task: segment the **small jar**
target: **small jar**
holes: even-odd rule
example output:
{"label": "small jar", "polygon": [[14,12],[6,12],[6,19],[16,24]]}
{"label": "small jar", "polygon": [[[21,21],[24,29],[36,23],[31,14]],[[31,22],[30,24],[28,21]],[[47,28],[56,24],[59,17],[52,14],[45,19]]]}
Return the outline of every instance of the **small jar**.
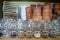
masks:
{"label": "small jar", "polygon": [[51,30],[49,34],[50,37],[55,38],[56,37],[56,33],[55,30]]}
{"label": "small jar", "polygon": [[3,36],[1,36],[5,38],[9,37],[9,34],[7,30],[3,30],[2,32]]}
{"label": "small jar", "polygon": [[26,31],[26,37],[28,38],[32,38],[33,36],[33,32],[31,31]]}
{"label": "small jar", "polygon": [[20,38],[24,38],[25,36],[25,35],[24,31],[19,31],[18,34],[19,39]]}
{"label": "small jar", "polygon": [[16,31],[11,31],[10,36],[10,37],[15,38],[17,35]]}
{"label": "small jar", "polygon": [[49,36],[49,32],[47,31],[42,31],[41,37],[42,35],[43,38],[47,38]]}
{"label": "small jar", "polygon": [[39,31],[34,31],[34,37],[36,38],[40,38],[41,36],[41,32]]}

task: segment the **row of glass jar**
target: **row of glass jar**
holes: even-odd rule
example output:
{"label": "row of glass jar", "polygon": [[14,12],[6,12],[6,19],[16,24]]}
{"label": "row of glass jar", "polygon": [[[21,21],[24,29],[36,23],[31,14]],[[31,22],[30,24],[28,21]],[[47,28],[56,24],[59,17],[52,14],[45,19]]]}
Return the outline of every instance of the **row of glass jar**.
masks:
{"label": "row of glass jar", "polygon": [[51,32],[47,31],[43,30],[45,31],[17,31],[19,32],[15,31],[8,31],[4,30],[4,32],[0,32],[0,37],[4,37],[9,38],[9,37],[14,38],[18,37],[19,38],[34,38],[32,37],[38,38],[42,37],[43,38],[54,37],[54,38],[58,36],[60,36],[59,34],[60,34],[60,33],[57,32],[54,30],[49,31]]}
{"label": "row of glass jar", "polygon": [[[9,36],[9,35],[12,36],[14,34],[14,36],[17,36],[15,35],[16,33],[20,35],[20,33],[19,32],[23,32],[26,35],[26,34],[29,34],[30,31],[32,34],[34,33],[35,34],[36,31],[41,34],[40,35],[42,35],[42,36],[46,34],[48,34],[51,35],[53,37],[52,35],[55,35],[55,34],[58,35],[60,33],[60,25],[59,22],[57,20],[49,21],[49,22],[39,21],[39,22],[36,22],[32,20],[29,20],[29,21],[23,21],[24,20],[18,19],[19,20],[11,19],[9,18],[9,19],[3,20],[1,21],[1,23],[0,23],[0,29],[1,31],[0,32],[6,37]],[[37,36],[39,36],[38,34]],[[5,21],[3,22],[3,21]],[[51,35],[51,34],[53,34]]]}

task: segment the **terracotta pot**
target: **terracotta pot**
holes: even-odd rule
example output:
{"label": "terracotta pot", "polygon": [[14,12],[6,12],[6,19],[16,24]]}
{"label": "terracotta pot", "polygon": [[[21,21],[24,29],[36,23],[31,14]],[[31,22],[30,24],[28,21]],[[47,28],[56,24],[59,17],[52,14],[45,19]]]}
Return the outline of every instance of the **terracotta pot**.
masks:
{"label": "terracotta pot", "polygon": [[31,4],[32,9],[34,9],[36,6],[36,4]]}
{"label": "terracotta pot", "polygon": [[41,13],[41,9],[38,7],[36,7],[33,11],[33,17],[31,18],[35,21],[38,21],[42,19]]}
{"label": "terracotta pot", "polygon": [[50,21],[52,17],[52,14],[50,5],[44,5],[43,10],[43,20],[46,21]]}
{"label": "terracotta pot", "polygon": [[26,20],[28,20],[32,18],[32,8],[30,7],[26,7]]}
{"label": "terracotta pot", "polygon": [[58,12],[60,9],[60,3],[55,3],[54,6],[54,13],[58,14]]}
{"label": "terracotta pot", "polygon": [[30,7],[26,7],[26,11],[27,13],[31,13],[32,11],[32,7],[28,6]]}
{"label": "terracotta pot", "polygon": [[60,3],[55,3],[54,6],[54,8],[60,8]]}

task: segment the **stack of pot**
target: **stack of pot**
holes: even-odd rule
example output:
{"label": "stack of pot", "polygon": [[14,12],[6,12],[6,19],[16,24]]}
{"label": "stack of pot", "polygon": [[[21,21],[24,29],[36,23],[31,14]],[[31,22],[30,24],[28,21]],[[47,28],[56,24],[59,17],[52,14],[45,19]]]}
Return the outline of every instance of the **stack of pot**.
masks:
{"label": "stack of pot", "polygon": [[58,12],[60,11],[60,3],[55,3],[54,6],[54,13],[58,15],[60,15]]}
{"label": "stack of pot", "polygon": [[33,18],[32,16],[33,21],[38,21],[42,20],[41,11],[41,7],[36,7],[33,11]]}
{"label": "stack of pot", "polygon": [[28,20],[32,18],[32,9],[29,5],[29,7],[26,7],[26,20]]}
{"label": "stack of pot", "polygon": [[43,7],[43,13],[42,17],[43,15],[43,20],[46,22],[51,20],[52,16],[52,14],[51,5],[48,3],[46,3]]}

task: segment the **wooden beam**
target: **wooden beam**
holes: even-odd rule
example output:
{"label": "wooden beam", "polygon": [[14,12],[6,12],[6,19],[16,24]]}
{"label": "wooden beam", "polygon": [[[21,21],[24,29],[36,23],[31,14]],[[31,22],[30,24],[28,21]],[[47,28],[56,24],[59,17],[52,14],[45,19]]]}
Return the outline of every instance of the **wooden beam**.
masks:
{"label": "wooden beam", "polygon": [[60,0],[3,0],[6,1],[27,1],[38,2],[60,2]]}

